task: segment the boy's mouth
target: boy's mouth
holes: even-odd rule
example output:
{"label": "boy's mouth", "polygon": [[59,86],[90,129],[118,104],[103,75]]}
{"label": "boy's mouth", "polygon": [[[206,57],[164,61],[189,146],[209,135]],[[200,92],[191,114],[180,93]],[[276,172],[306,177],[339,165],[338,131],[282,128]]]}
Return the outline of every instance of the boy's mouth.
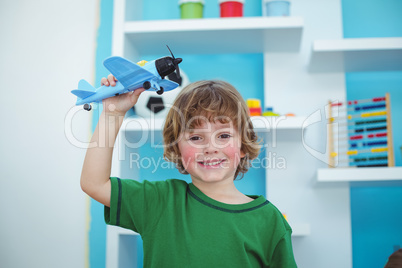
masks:
{"label": "boy's mouth", "polygon": [[198,162],[198,164],[202,165],[200,166],[209,167],[217,167],[221,165],[225,160],[226,159],[218,159],[218,160],[202,161]]}

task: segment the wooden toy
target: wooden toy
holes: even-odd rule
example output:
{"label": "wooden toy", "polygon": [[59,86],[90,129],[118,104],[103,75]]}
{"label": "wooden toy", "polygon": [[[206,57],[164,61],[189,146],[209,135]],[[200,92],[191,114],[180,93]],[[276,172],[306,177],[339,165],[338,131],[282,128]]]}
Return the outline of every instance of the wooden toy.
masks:
{"label": "wooden toy", "polygon": [[273,108],[271,107],[267,107],[263,113],[261,114],[264,116],[281,116],[278,114],[273,112]]}
{"label": "wooden toy", "polygon": [[261,101],[258,99],[247,99],[247,105],[249,109],[250,116],[261,116],[262,114]]}
{"label": "wooden toy", "polygon": [[385,97],[350,101],[346,104],[339,102],[329,102],[328,116],[329,120],[328,125],[328,137],[329,167],[375,167],[386,166],[390,167],[395,166],[394,154],[393,150],[390,94],[386,93]]}

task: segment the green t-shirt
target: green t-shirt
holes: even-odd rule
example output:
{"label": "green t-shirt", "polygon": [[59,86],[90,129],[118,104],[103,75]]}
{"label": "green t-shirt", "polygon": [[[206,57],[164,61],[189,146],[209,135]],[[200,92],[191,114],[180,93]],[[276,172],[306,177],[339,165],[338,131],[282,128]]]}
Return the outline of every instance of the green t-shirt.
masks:
{"label": "green t-shirt", "polygon": [[144,267],[159,267],[188,268],[207,267],[220,268],[273,267],[290,268],[296,267],[291,244],[291,228],[278,209],[262,196],[249,196],[255,200],[245,204],[235,205],[222,203],[208,197],[191,183],[176,179],[156,182],[128,180],[122,180],[118,178],[111,178],[112,189],[111,194],[111,207],[105,207],[105,220],[107,224],[116,225],[136,231],[141,235],[143,241],[144,255]]}

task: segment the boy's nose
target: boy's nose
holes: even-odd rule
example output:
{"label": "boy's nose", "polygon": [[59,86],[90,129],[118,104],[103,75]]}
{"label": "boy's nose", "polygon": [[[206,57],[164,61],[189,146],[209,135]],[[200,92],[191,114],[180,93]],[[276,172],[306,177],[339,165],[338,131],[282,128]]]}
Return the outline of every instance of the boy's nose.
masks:
{"label": "boy's nose", "polygon": [[204,149],[204,154],[214,154],[218,152],[217,148],[215,147],[210,143],[206,144],[206,145]]}

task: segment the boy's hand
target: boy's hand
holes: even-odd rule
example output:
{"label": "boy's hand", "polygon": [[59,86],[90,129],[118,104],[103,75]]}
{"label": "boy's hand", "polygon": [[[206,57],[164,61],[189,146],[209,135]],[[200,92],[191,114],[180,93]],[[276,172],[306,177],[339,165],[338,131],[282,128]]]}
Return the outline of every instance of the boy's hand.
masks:
{"label": "boy's hand", "polygon": [[[103,100],[103,108],[106,114],[112,115],[123,116],[125,115],[127,111],[135,105],[140,95],[146,89],[140,88],[134,91],[124,94],[108,98]],[[111,74],[106,78],[101,78],[101,85],[110,86],[115,86],[117,79]]]}

